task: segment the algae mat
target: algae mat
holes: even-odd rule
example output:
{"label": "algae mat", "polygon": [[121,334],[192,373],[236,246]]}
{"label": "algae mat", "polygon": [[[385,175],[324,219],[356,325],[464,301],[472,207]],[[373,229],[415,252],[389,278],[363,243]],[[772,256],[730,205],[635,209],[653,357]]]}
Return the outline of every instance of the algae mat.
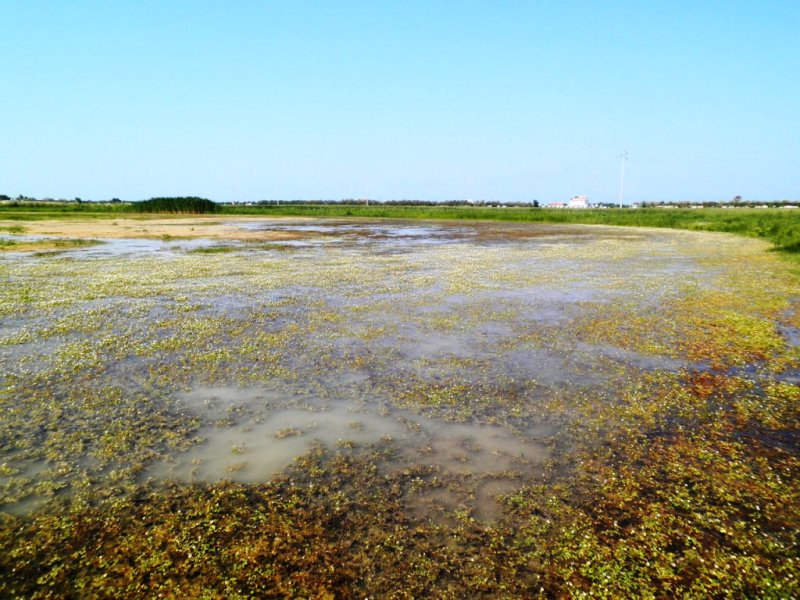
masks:
{"label": "algae mat", "polygon": [[0,586],[3,596],[175,597],[432,597],[729,596],[790,597],[798,593],[798,282],[762,242],[724,235],[623,228],[472,223],[220,219],[182,223],[181,236],[128,229],[128,236],[91,230],[103,245],[67,247],[58,253],[9,252],[0,257],[0,358],[2,364]]}

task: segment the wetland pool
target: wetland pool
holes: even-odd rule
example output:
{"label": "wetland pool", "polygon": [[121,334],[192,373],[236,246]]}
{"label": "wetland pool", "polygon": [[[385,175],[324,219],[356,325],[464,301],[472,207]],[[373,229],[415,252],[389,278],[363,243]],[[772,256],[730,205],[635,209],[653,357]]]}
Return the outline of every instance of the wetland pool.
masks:
{"label": "wetland pool", "polygon": [[[655,422],[682,423],[693,417],[666,403],[687,380],[746,366],[754,386],[766,389],[797,371],[794,357],[774,368],[764,358],[796,347],[796,326],[789,297],[773,280],[781,274],[759,241],[695,232],[604,227],[487,223],[251,219],[224,223],[247,232],[243,239],[115,240],[52,254],[10,253],[0,256],[0,402],[0,510],[15,518],[110,507],[144,490],[164,496],[178,489],[233,485],[252,490],[272,485],[316,485],[349,464],[364,470],[336,498],[360,497],[361,476],[382,481],[404,521],[437,528],[457,527],[465,518],[476,527],[511,526],[522,494],[554,481],[568,487],[585,456],[595,456],[632,423],[659,430]],[[734,338],[709,350],[699,342],[708,334],[727,335],[717,319],[734,327],[764,326],[756,351]]]}
{"label": "wetland pool", "polygon": [[[242,224],[247,231],[291,232],[294,237],[261,249],[257,242],[219,244],[207,241],[119,240],[49,256],[23,254],[3,259],[7,290],[2,345],[5,389],[23,390],[15,414],[22,423],[7,419],[6,511],[36,505],[49,497],[67,496],[75,485],[102,489],[109,473],[125,473],[130,481],[268,481],[317,444],[330,448],[394,443],[398,463],[422,462],[446,475],[470,475],[476,485],[500,475],[524,482],[546,464],[565,420],[546,408],[554,397],[596,390],[613,393],[614,380],[627,371],[652,368],[677,369],[682,364],[666,352],[642,354],[582,339],[578,331],[588,318],[613,306],[647,311],[691,280],[701,286],[707,276],[694,253],[680,249],[681,234],[623,232],[613,229],[367,222],[305,222],[263,221]],[[13,303],[15,290],[29,301]],[[648,260],[638,260],[646,243]]]}

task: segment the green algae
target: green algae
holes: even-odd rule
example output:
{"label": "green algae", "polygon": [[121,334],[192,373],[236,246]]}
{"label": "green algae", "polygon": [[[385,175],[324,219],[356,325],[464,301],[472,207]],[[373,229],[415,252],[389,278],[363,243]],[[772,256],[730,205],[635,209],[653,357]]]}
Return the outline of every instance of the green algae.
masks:
{"label": "green algae", "polygon": [[[13,598],[57,595],[237,597],[460,597],[468,593],[493,597],[748,596],[781,597],[797,595],[798,386],[780,378],[800,364],[781,327],[797,327],[797,280],[757,242],[690,234],[649,233],[633,240],[599,232],[581,243],[473,245],[462,241],[400,254],[375,254],[350,246],[297,250],[79,260],[37,256],[0,263],[0,314],[4,320],[0,351],[3,366],[0,489],[7,511],[0,527],[0,592]],[[271,444],[304,443],[294,465],[258,483],[226,483],[258,463],[255,447],[238,441],[226,446],[227,466],[216,480],[168,483],[153,477],[149,468],[205,446],[203,436],[244,428],[252,432],[290,408],[316,415],[317,428],[292,425],[273,431]],[[480,492],[497,479],[508,482],[493,520],[478,520]],[[254,391],[199,404],[181,402],[182,395],[204,387]],[[319,433],[346,404],[345,435],[328,444]],[[503,447],[487,447],[477,431],[504,431]],[[398,426],[369,438],[377,416]],[[534,459],[515,449],[533,447],[547,447],[546,459]],[[466,432],[444,443],[447,426]]]}

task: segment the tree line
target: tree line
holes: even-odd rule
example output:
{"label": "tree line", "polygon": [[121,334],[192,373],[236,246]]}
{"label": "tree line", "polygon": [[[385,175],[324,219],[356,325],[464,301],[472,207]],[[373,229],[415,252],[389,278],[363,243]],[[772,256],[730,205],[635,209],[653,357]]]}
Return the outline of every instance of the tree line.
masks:
{"label": "tree line", "polygon": [[197,197],[156,197],[145,201],[137,202],[132,204],[133,210],[142,213],[190,213],[194,214],[203,213],[215,213],[219,211],[219,205],[208,199]]}

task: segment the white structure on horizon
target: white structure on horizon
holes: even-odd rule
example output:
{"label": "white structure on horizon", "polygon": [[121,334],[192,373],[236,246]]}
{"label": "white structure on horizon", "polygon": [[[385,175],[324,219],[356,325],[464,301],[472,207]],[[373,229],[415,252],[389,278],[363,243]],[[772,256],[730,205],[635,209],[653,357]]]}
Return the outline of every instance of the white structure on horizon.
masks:
{"label": "white structure on horizon", "polygon": [[574,196],[567,202],[567,208],[589,208],[588,198],[587,196]]}

